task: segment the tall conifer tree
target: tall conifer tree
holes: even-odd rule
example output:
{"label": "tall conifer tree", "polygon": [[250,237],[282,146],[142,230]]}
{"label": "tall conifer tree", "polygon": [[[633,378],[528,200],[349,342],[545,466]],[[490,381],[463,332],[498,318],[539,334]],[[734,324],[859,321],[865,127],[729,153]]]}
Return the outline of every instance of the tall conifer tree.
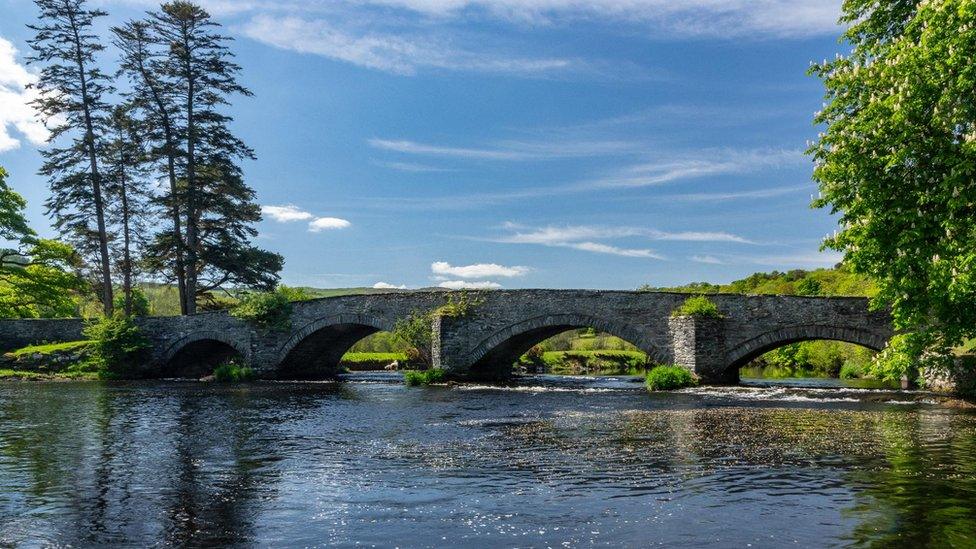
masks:
{"label": "tall conifer tree", "polygon": [[106,227],[102,176],[99,169],[99,149],[102,143],[109,108],[103,98],[112,91],[111,81],[96,65],[96,57],[104,48],[98,36],[92,33],[92,25],[96,18],[106,15],[104,11],[87,9],[85,0],[34,0],[40,10],[40,23],[28,27],[36,33],[29,43],[34,53],[27,60],[42,67],[36,87],[40,93],[33,105],[50,126],[52,142],[68,142],[64,145],[53,146],[42,151],[45,161],[39,173],[49,178],[52,195],[46,203],[49,214],[53,215],[56,227],[88,257],[94,257],[97,266],[94,270],[105,314],[110,315],[113,309],[112,277],[109,250],[109,237]]}
{"label": "tall conifer tree", "polygon": [[120,74],[128,77],[132,89],[126,94],[129,101],[142,117],[141,136],[149,145],[147,161],[158,169],[168,183],[168,191],[157,198],[170,222],[170,228],[160,238],[155,249],[165,254],[156,260],[157,274],[163,274],[164,279],[177,282],[181,313],[187,314],[186,268],[183,211],[180,202],[182,181],[179,174],[184,170],[184,155],[181,148],[181,134],[175,88],[166,85],[163,68],[169,52],[158,47],[161,41],[147,21],[132,21],[112,29],[115,36],[115,44],[121,52]]}
{"label": "tall conifer tree", "polygon": [[[239,161],[254,158],[253,151],[230,131],[232,119],[221,112],[233,95],[250,96],[251,92],[236,81],[240,70],[226,44],[231,39],[218,33],[219,26],[206,11],[191,2],[178,0],[163,4],[159,11],[150,14],[149,23],[153,39],[164,56],[153,67],[158,82],[172,93],[173,115],[180,141],[178,186],[171,200],[179,206],[186,230],[182,243],[185,252],[185,312],[195,313],[197,298],[227,285],[265,289],[274,288],[283,262],[281,256],[255,248],[249,241],[257,234],[252,224],[260,219],[260,210],[254,199],[254,192],[243,180]],[[163,232],[156,241],[151,258],[178,256],[182,240],[175,234]]]}

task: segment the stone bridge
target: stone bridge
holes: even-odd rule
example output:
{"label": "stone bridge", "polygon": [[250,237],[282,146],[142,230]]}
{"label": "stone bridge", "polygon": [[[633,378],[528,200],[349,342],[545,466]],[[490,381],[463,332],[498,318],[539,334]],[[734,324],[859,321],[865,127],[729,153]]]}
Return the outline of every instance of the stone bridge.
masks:
{"label": "stone bridge", "polygon": [[[778,296],[710,295],[724,318],[673,317],[671,313],[691,294],[650,292],[562,290],[501,290],[471,293],[477,303],[466,316],[434,318],[430,354],[433,365],[448,370],[455,379],[497,378],[509,375],[513,363],[532,346],[549,337],[573,328],[590,327],[625,339],[647,353],[653,363],[674,363],[695,371],[705,383],[735,383],[738,379],[738,368],[767,351],[794,342],[817,339],[845,341],[880,351],[893,334],[889,313],[869,310],[867,299]],[[446,303],[449,293],[417,291],[336,297],[295,303],[288,332],[260,328],[220,311],[185,317],[149,317],[137,321],[152,342],[152,357],[145,374],[160,377],[203,374],[235,354],[264,377],[279,379],[317,379],[335,375],[341,356],[357,341],[375,332],[392,330],[397,321],[419,311],[428,311]],[[0,320],[0,351],[35,343],[81,339],[81,320]]]}

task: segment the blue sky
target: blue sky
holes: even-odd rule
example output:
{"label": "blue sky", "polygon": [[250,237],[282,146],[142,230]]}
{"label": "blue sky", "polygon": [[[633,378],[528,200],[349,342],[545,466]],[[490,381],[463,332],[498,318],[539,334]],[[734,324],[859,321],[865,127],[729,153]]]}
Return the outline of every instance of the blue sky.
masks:
{"label": "blue sky", "polygon": [[[632,289],[642,284],[671,285],[700,280],[726,282],[759,271],[831,266],[840,256],[818,251],[820,240],[836,226],[829,213],[808,208],[816,189],[804,148],[817,131],[810,120],[823,101],[821,85],[805,73],[811,61],[833,56],[837,49],[839,0],[215,0],[202,2],[237,40],[233,46],[254,97],[233,102],[234,129],[255,149],[259,159],[245,164],[245,174],[266,210],[258,243],[285,256],[284,283],[325,287],[372,286],[527,287]],[[41,161],[36,150],[45,133],[23,105],[33,68],[22,66],[35,6],[26,0],[0,0],[0,162],[11,174],[10,183],[29,200],[31,221],[43,234],[52,234],[42,208],[47,183],[36,174]],[[111,12],[105,26],[138,16],[154,4],[137,0],[106,0],[92,3]],[[117,55],[109,48],[101,61],[112,67]]]}

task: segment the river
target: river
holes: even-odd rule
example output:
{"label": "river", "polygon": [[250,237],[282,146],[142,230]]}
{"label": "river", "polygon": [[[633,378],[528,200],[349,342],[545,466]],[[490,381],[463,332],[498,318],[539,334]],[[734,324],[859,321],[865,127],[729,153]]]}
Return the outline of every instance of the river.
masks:
{"label": "river", "polygon": [[339,383],[259,383],[235,386],[192,382],[14,382],[0,383],[0,545],[131,546],[166,545],[480,547],[666,546],[673,547],[976,546],[976,411],[949,406],[924,393],[828,387],[752,386],[650,394],[632,380],[529,377],[512,386],[404,387],[397,374],[356,374]]}

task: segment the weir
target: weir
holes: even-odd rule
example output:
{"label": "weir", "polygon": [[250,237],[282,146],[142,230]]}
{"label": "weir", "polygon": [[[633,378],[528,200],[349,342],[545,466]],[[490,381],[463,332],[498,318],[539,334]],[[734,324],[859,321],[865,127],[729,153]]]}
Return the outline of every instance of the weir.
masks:
{"label": "weir", "polygon": [[[711,295],[723,318],[679,317],[671,315],[692,293],[573,290],[495,290],[475,293],[477,303],[462,317],[435,317],[432,327],[431,365],[447,370],[455,379],[490,379],[508,376],[513,362],[533,345],[566,329],[592,327],[632,342],[655,363],[680,365],[696,373],[706,385],[738,382],[738,368],[767,351],[794,342],[820,339],[844,341],[880,351],[894,334],[888,311],[872,311],[866,298],[777,296]],[[441,291],[419,291],[333,297],[294,303],[289,331],[264,329],[219,311],[183,317],[148,317],[136,321],[152,343],[151,357],[143,373],[152,378],[213,362],[235,353],[265,379],[318,379],[337,374],[341,357],[356,341],[376,331],[392,331],[398,320],[445,305],[450,293]],[[81,339],[81,319],[0,320],[0,351],[38,343]]]}

